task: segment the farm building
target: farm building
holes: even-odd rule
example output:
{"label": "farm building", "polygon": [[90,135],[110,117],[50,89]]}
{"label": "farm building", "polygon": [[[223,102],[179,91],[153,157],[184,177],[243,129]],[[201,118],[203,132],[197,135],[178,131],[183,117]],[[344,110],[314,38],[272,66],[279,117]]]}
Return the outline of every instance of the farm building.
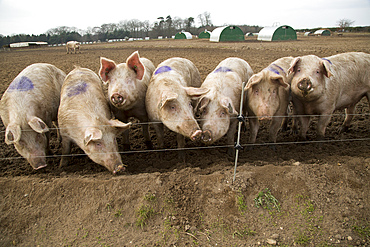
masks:
{"label": "farm building", "polygon": [[310,31],[306,32],[305,31],[304,36],[313,36],[314,34],[314,32]]}
{"label": "farm building", "polygon": [[201,39],[209,39],[211,35],[211,32],[210,32],[206,30],[205,30],[201,32],[198,37]]}
{"label": "farm building", "polygon": [[9,44],[9,47],[12,48],[16,48],[33,47],[38,47],[48,45],[48,43],[46,42],[18,42],[20,43],[15,43]]}
{"label": "farm building", "polygon": [[210,37],[210,41],[216,42],[229,41],[243,41],[245,40],[243,31],[238,27],[234,26],[226,26],[222,27],[219,27],[213,30]]}
{"label": "farm building", "polygon": [[297,40],[297,36],[296,32],[292,27],[285,25],[281,26],[277,26],[267,27],[264,28],[259,32],[257,40],[266,41],[273,41],[292,40]]}
{"label": "farm building", "polygon": [[330,36],[331,34],[332,33],[328,30],[324,29],[320,29],[320,30],[315,31],[314,35],[321,36]]}
{"label": "farm building", "polygon": [[175,39],[192,39],[192,34],[188,32],[182,31],[177,33],[176,32]]}

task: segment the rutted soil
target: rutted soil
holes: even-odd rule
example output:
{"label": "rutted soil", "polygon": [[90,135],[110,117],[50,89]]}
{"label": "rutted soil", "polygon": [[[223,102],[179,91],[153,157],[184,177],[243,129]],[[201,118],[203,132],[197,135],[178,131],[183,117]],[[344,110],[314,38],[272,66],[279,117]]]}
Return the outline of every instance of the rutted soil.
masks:
{"label": "rutted soil", "polygon": [[[140,127],[137,123],[130,131],[131,153],[122,153],[123,162],[128,165],[126,173],[115,177],[104,168],[94,163],[76,147],[71,151],[74,155],[69,166],[62,169],[58,169],[61,151],[56,132],[52,129],[51,148],[55,155],[47,159],[49,166],[42,170],[34,171],[24,159],[20,158],[14,147],[4,143],[4,126],[0,121],[0,213],[0,246],[252,246],[264,246],[275,243],[282,246],[370,246],[370,128],[369,105],[365,98],[357,106],[356,113],[348,133],[338,134],[338,130],[344,119],[343,111],[336,112],[328,126],[324,143],[297,143],[297,136],[289,131],[279,133],[277,151],[264,144],[268,139],[268,123],[262,123],[255,146],[247,146],[240,153],[235,182],[233,184],[234,157],[227,157],[224,138],[217,142],[213,148],[206,148],[203,144],[187,141],[186,162],[180,162],[177,157],[175,133],[166,130],[166,151],[158,152],[146,150]],[[0,52],[0,94],[4,92],[16,75],[28,65],[39,62],[51,63],[68,73],[77,65],[98,72],[100,55],[122,63],[133,51],[138,50],[141,56],[149,58],[156,65],[168,58],[177,56],[190,59],[198,68],[203,79],[225,58],[235,56],[245,59],[256,73],[280,57],[313,54],[323,57],[349,51],[361,51],[370,53],[370,35],[346,35],[342,37],[299,37],[298,41],[288,42],[263,43],[251,38],[244,42],[236,43],[212,43],[200,40],[168,40],[107,43],[81,46],[81,54],[66,54],[64,47],[54,47]],[[267,187],[281,207],[257,208],[254,200],[259,192],[267,192]],[[315,140],[315,117],[308,132],[309,140]],[[249,135],[249,125],[241,135],[241,143],[246,145]],[[156,135],[151,127],[152,140],[156,147]]]}

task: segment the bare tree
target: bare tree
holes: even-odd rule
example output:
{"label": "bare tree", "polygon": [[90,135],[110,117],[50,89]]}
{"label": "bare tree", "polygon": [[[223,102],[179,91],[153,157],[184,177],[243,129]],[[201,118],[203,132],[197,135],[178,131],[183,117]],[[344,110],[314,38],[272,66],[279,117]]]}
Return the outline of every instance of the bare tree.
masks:
{"label": "bare tree", "polygon": [[201,27],[211,26],[213,25],[211,20],[211,16],[209,12],[205,12],[203,13],[198,15],[198,19],[201,25]]}
{"label": "bare tree", "polygon": [[347,19],[339,19],[341,20],[337,21],[337,24],[342,31],[343,31],[347,28],[353,25],[354,21]]}

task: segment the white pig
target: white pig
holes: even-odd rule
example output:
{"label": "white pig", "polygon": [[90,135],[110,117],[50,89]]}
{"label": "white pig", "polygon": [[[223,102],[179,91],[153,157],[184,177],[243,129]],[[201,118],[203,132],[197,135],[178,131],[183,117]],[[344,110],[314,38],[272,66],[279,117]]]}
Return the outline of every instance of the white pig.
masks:
{"label": "white pig", "polygon": [[[116,118],[126,123],[130,117],[134,117],[138,119],[143,123],[148,123],[148,117],[145,106],[145,97],[148,85],[155,68],[152,62],[145,58],[140,58],[138,52],[136,51],[127,58],[126,63],[117,64],[113,61],[103,57],[101,57],[100,62],[101,65],[99,73],[104,83],[108,85],[108,98],[114,114]],[[148,124],[142,124],[142,129],[146,145],[148,149],[152,149],[152,145],[148,129]],[[125,149],[129,149],[129,131],[124,132],[124,143]]]}
{"label": "white pig", "polygon": [[36,63],[25,68],[13,81],[3,95],[0,104],[0,114],[3,122],[6,128],[5,139],[6,145],[14,144],[16,149],[31,165],[35,169],[39,169],[47,166],[45,155],[49,153],[49,129],[52,125],[52,121],[56,121],[60,98],[60,93],[63,82],[66,75],[63,71],[50,64],[40,63]]}
{"label": "white pig", "polygon": [[370,54],[359,52],[349,52],[325,58],[320,58],[314,55],[309,55],[295,58],[292,63],[289,71],[294,74],[291,82],[291,86],[294,114],[298,114],[301,125],[300,137],[305,140],[310,121],[310,115],[315,114],[320,115],[317,126],[317,139],[322,140],[325,135],[325,130],[331,118],[331,114],[336,110],[346,109],[346,117],[341,129],[341,131],[347,131],[354,113],[356,105],[365,95],[370,102]]}
{"label": "white pig", "polygon": [[73,51],[76,55],[77,49],[81,54],[80,47],[81,46],[80,42],[76,41],[70,41],[66,43],[67,54],[69,54],[70,51],[71,55]]}
{"label": "white pig", "polygon": [[[202,130],[202,141],[208,145],[212,144],[226,134],[227,134],[227,145],[234,145],[234,138],[238,121],[236,118],[238,114],[236,107],[240,107],[242,88],[243,82],[246,82],[253,75],[253,71],[248,63],[243,59],[234,57],[230,57],[220,62],[216,67],[206,78],[200,87],[208,92],[201,97],[197,105],[196,110],[199,114],[199,119]],[[228,148],[228,155],[233,155],[233,147]]]}
{"label": "white pig", "polygon": [[194,64],[189,60],[184,58],[170,58],[159,64],[155,71],[149,84],[146,96],[146,106],[149,118],[153,125],[156,131],[158,143],[160,148],[164,148],[163,131],[163,124],[171,130],[177,133],[177,140],[179,149],[185,147],[185,137],[189,138],[194,141],[200,137],[202,133],[197,122],[194,117],[194,112],[192,104],[192,100],[200,96],[208,91],[207,89],[198,88],[201,83],[200,75],[198,70]]}
{"label": "white pig", "polygon": [[290,80],[292,76],[288,76],[288,70],[293,59],[293,57],[284,57],[275,61],[258,73],[252,76],[245,87],[246,99],[246,110],[248,114],[251,132],[249,143],[255,143],[259,127],[259,120],[271,120],[269,137],[270,141],[275,143],[277,138],[277,134],[283,120],[287,115],[287,110],[290,99]]}
{"label": "white pig", "polygon": [[111,112],[103,91],[101,82],[98,76],[91,70],[84,68],[76,68],[68,74],[63,85],[61,92],[61,101],[58,113],[58,121],[60,129],[60,134],[62,138],[62,157],[60,167],[65,166],[68,162],[67,158],[71,150],[71,143],[74,142],[95,162],[105,167],[110,171],[114,173],[122,171],[125,169],[118,151],[116,139],[116,135],[129,128],[130,123],[127,124],[115,119],[111,119]]}

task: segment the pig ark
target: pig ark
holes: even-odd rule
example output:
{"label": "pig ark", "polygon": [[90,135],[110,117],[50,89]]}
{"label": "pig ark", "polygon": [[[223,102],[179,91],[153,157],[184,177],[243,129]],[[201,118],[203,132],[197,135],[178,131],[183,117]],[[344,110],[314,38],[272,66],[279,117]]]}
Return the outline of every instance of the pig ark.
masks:
{"label": "pig ark", "polygon": [[245,104],[251,130],[249,142],[251,143],[255,143],[259,127],[259,120],[271,120],[269,135],[270,142],[276,143],[278,131],[284,119],[287,115],[287,110],[290,99],[290,80],[292,76],[288,76],[288,70],[293,59],[293,57],[284,57],[275,61],[258,73],[253,75],[249,80],[245,87],[246,96],[246,100]]}
{"label": "pig ark", "polygon": [[325,135],[325,130],[330,121],[332,113],[336,110],[346,109],[346,117],[340,131],[346,131],[354,114],[356,105],[365,95],[370,102],[370,54],[359,52],[350,52],[348,53],[339,54],[325,58],[320,58],[314,55],[309,55],[295,58],[292,62],[289,72],[294,73],[291,83],[291,86],[294,114],[298,114],[300,123],[300,137],[305,140],[310,121],[310,115],[315,114],[319,115],[317,127],[317,139],[322,140]]}
{"label": "pig ark", "polygon": [[[143,123],[148,123],[148,117],[145,106],[145,97],[148,85],[155,68],[152,62],[145,58],[140,58],[137,51],[127,58],[126,63],[117,64],[113,61],[102,57],[100,60],[101,65],[99,73],[104,83],[108,85],[108,98],[114,114],[116,118],[124,122],[128,121],[129,117],[135,117]],[[142,129],[146,145],[148,149],[152,149],[152,145],[147,124],[142,124]],[[129,138],[129,131],[125,131],[124,136],[124,145],[125,149],[130,149]]]}
{"label": "pig ark", "polygon": [[[235,117],[239,114],[236,108],[240,106],[242,88],[243,82],[247,82],[249,78],[254,74],[250,66],[245,60],[234,57],[230,57],[220,62],[215,69],[208,75],[200,88],[209,91],[200,98],[196,108],[197,115],[199,116],[200,125],[202,129],[202,142],[209,145],[220,139],[222,137],[227,133],[227,145],[234,145],[234,138],[238,121]],[[234,150],[231,146],[228,150],[228,154],[232,155]]]}
{"label": "pig ark", "polygon": [[[149,84],[146,96],[146,106],[149,118],[152,123],[156,131],[159,148],[164,148],[164,139],[163,124],[173,131],[177,133],[177,140],[179,149],[185,147],[185,137],[195,140],[201,137],[201,131],[197,122],[194,117],[194,112],[192,104],[192,100],[200,96],[208,91],[209,89],[199,88],[201,81],[199,72],[195,65],[188,59],[175,57],[168,59],[159,64],[155,71]],[[183,156],[181,153],[179,156]]]}
{"label": "pig ark", "polygon": [[62,157],[60,165],[65,166],[68,162],[67,158],[70,153],[72,142],[76,143],[93,161],[105,167],[110,171],[114,173],[122,171],[125,169],[118,151],[116,139],[116,135],[129,128],[130,123],[127,124],[115,119],[111,119],[111,112],[103,91],[101,82],[98,76],[91,70],[84,68],[76,68],[68,74],[63,85],[61,92],[61,101],[58,113],[58,121],[60,129],[60,134],[62,138]]}
{"label": "pig ark", "polygon": [[66,75],[63,71],[50,64],[40,63],[36,63],[25,68],[13,81],[3,95],[0,104],[0,114],[6,130],[5,135],[5,141],[8,145],[13,144],[18,152],[29,162],[34,169],[39,169],[47,166],[45,155],[50,152],[49,147],[49,130],[48,126],[52,126],[52,121],[56,121],[60,98],[60,93],[63,82]]}

